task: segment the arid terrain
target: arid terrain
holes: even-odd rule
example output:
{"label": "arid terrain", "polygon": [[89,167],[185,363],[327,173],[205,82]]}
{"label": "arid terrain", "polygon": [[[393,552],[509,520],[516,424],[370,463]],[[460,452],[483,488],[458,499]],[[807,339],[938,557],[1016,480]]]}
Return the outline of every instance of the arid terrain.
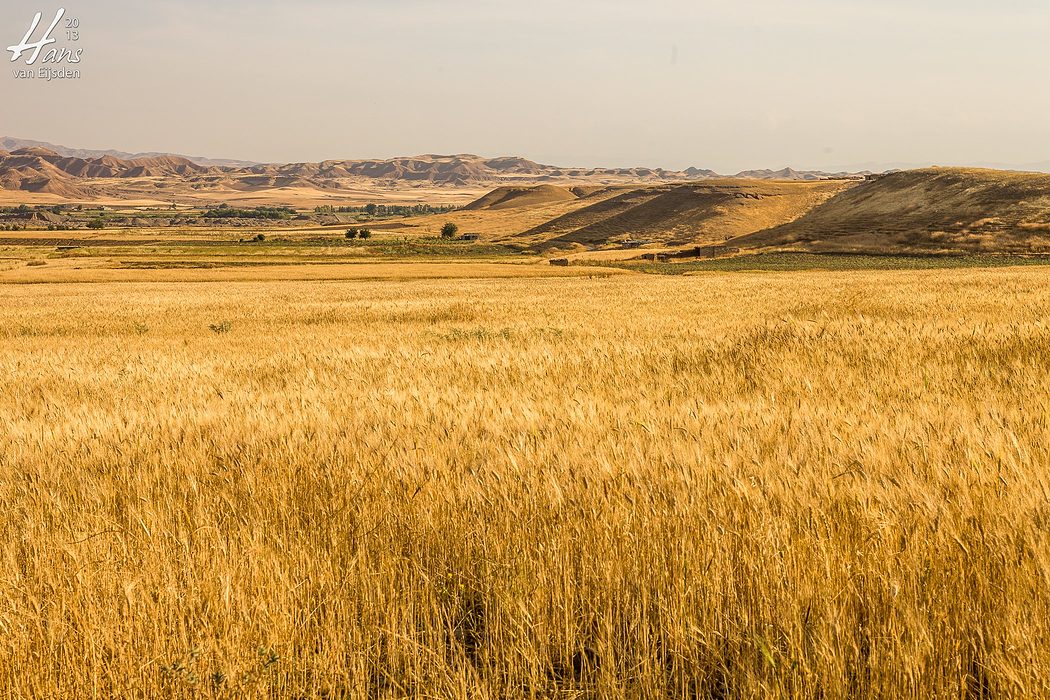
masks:
{"label": "arid terrain", "polygon": [[280,166],[192,160],[173,155],[43,151],[30,144],[0,162],[0,458],[0,694],[6,697],[579,698],[1050,698],[1049,339],[1045,320],[1050,309],[1050,175],[934,168],[866,176],[719,177],[709,172],[548,172],[528,161],[457,156]]}
{"label": "arid terrain", "polygon": [[[289,240],[339,238],[347,228],[364,224],[381,239],[416,240],[433,238],[448,221],[456,224],[463,238],[522,252],[589,260],[657,255],[669,260],[789,251],[877,254],[1045,254],[1050,252],[1050,174],[940,167],[880,174],[751,170],[729,178],[696,167],[680,172],[649,168],[558,168],[515,157],[423,156],[376,161],[326,161],[318,163],[272,164],[198,160],[167,154],[118,154],[25,144],[10,152],[0,150],[0,245],[44,231],[81,231],[51,237],[63,245],[90,238],[128,238],[166,242],[205,238],[228,243],[271,230]],[[32,142],[4,139],[11,146]]]}
{"label": "arid terrain", "polygon": [[[682,171],[643,167],[625,168],[566,167],[541,164],[522,157],[483,157],[469,154],[447,155],[431,154],[382,160],[328,160],[320,162],[269,164],[195,158],[163,153],[133,154],[116,151],[93,151],[7,137],[0,138],[0,204],[10,201],[50,204],[63,202],[86,203],[128,203],[140,206],[213,203],[275,205],[310,207],[322,205],[417,201],[464,203],[503,183],[535,187],[547,183],[586,186],[650,182],[685,182],[722,177],[713,171],[692,167]],[[744,179],[810,181],[839,177],[864,177],[860,174],[785,170],[751,170],[735,176]]]}

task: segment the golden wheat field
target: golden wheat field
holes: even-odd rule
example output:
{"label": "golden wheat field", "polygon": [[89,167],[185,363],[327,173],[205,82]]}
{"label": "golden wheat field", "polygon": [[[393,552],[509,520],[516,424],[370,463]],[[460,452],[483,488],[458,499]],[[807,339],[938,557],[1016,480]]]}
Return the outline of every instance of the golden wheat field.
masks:
{"label": "golden wheat field", "polygon": [[917,271],[376,281],[195,282],[2,285],[0,298],[0,696],[68,698],[548,698],[1025,698],[1050,696],[1050,287],[1043,269]]}

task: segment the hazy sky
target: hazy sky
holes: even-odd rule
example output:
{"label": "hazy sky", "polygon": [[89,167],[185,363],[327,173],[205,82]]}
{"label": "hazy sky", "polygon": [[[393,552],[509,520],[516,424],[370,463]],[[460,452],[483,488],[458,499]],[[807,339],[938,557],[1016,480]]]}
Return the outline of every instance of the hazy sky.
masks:
{"label": "hazy sky", "polygon": [[[80,81],[15,80],[9,67],[0,83],[0,134],[81,147],[170,152],[265,161],[295,161],[457,152],[521,156],[559,165],[706,167],[729,173],[753,167],[856,168],[866,164],[1027,164],[1050,160],[1050,4],[1044,0],[532,0],[95,0],[63,3],[67,16],[80,19]],[[0,2],[0,47],[19,42],[37,10],[47,25],[60,5],[50,0]]]}

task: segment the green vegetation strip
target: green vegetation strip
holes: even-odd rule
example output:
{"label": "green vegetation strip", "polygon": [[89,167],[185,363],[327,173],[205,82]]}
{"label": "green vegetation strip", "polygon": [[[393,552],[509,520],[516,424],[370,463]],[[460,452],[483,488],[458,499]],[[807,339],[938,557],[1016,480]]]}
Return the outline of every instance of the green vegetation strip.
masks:
{"label": "green vegetation strip", "polygon": [[667,262],[631,261],[580,263],[634,270],[650,274],[679,275],[691,272],[716,271],[790,271],[811,270],[834,271],[863,270],[914,270],[980,267],[998,267],[1050,265],[1050,256],[993,255],[989,254],[947,255],[873,255],[851,254],[777,253],[769,253],[726,258]]}
{"label": "green vegetation strip", "polygon": [[[339,264],[349,262],[388,261],[498,261],[521,257],[521,251],[499,244],[455,241],[433,238],[348,240],[341,238],[247,240],[242,242],[215,240],[149,241],[147,246],[135,241],[91,241],[86,246],[61,246],[50,240],[51,252],[46,253],[49,259],[87,258],[120,259],[113,261],[120,267],[132,269],[206,269],[224,267],[251,267],[296,264]],[[40,247],[9,246],[6,251],[20,253],[11,259],[20,259]],[[0,252],[5,250],[0,238]]]}

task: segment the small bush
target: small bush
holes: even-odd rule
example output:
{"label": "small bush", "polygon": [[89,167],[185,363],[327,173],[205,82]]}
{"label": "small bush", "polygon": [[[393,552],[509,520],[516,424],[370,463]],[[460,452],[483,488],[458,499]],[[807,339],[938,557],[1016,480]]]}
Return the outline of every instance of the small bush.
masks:
{"label": "small bush", "polygon": [[232,324],[228,321],[224,321],[217,324],[209,324],[209,329],[218,334],[224,334],[229,332],[232,328]]}
{"label": "small bush", "polygon": [[346,230],[345,237],[348,239],[354,239],[358,237],[358,230],[355,228],[351,228]]}
{"label": "small bush", "polygon": [[259,242],[266,241],[266,235],[262,233],[258,233],[254,238],[255,241]]}
{"label": "small bush", "polygon": [[101,218],[97,218],[87,223],[87,228],[96,230],[105,228],[105,221]]}
{"label": "small bush", "polygon": [[441,237],[445,239],[451,239],[455,237],[459,230],[458,225],[452,222],[446,222],[441,230]]}
{"label": "small bush", "polygon": [[372,233],[370,229],[361,229],[359,232],[359,237],[363,239],[368,239],[372,237]]}

